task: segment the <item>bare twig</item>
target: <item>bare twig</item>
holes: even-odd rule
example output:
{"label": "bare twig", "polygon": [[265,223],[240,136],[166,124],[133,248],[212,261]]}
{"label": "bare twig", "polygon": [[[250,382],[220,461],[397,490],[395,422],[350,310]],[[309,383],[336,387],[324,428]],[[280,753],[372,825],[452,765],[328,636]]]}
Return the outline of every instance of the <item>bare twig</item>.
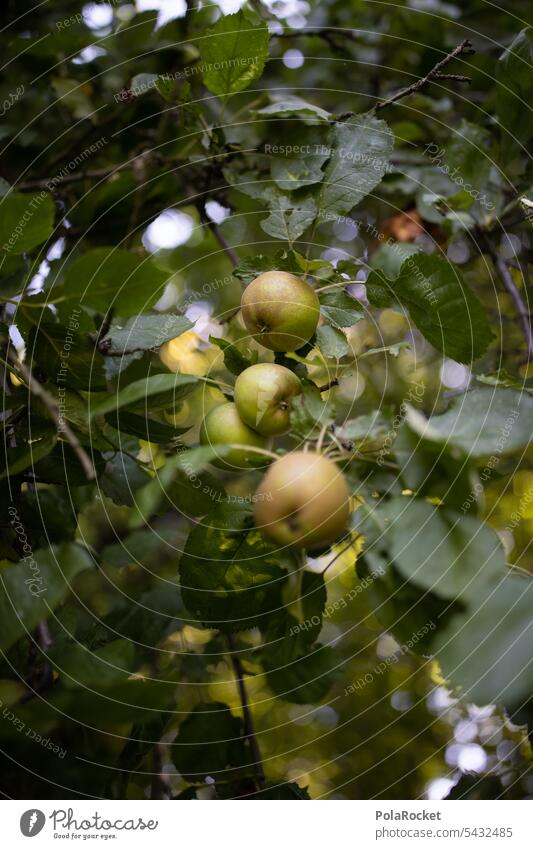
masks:
{"label": "bare twig", "polygon": [[527,346],[529,359],[533,359],[533,335],[530,317],[530,313],[526,306],[507,266],[503,259],[499,258],[494,261],[503,283],[514,303],[521,322],[524,336]]}
{"label": "bare twig", "polygon": [[228,634],[227,639],[231,661],[237,684],[242,708],[244,724],[244,735],[249,742],[253,760],[254,769],[259,787],[264,784],[265,778],[260,749],[255,733],[252,714],[250,708],[244,677],[245,673],[240,659],[236,653],[236,647],[233,635]]}
{"label": "bare twig", "polygon": [[56,400],[33,376],[27,366],[19,360],[15,353],[9,348],[7,352],[8,357],[24,379],[31,393],[42,401],[50,417],[71,446],[83,469],[88,480],[95,480],[96,474],[93,463],[76,436],[66,421],[62,420]]}
{"label": "bare twig", "polygon": [[[109,176],[127,167],[131,167],[131,162],[125,162],[121,164],[115,164],[104,168],[88,170],[64,176],[61,179],[61,185],[69,183],[73,183],[89,179],[95,179],[101,177]],[[17,190],[22,190],[38,188],[45,188],[52,182],[53,178],[47,177],[22,182],[16,185]]]}
{"label": "bare twig", "polygon": [[355,31],[350,29],[331,27],[305,27],[304,29],[300,29],[285,31],[281,33],[272,33],[271,37],[284,39],[298,37],[314,37],[322,39],[331,44],[334,37],[338,36],[354,42],[359,41]]}
{"label": "bare twig", "polygon": [[531,314],[519,290],[516,285],[506,262],[497,253],[486,234],[482,233],[481,236],[482,241],[487,251],[490,256],[506,290],[510,296],[515,306],[521,325],[528,352],[528,360],[533,360],[533,332],[531,322]]}
{"label": "bare twig", "polygon": [[157,743],[152,750],[153,764],[153,769],[151,787],[151,799],[166,799],[170,798],[170,792],[168,783],[168,779],[164,772],[164,760],[165,748],[161,743]]}
{"label": "bare twig", "polygon": [[354,540],[352,535],[350,532],[349,536],[349,540],[348,544],[344,546],[336,553],[331,561],[326,565],[321,574],[324,575],[329,568],[348,550],[353,546]]}
{"label": "bare twig", "polygon": [[471,55],[475,52],[470,41],[466,39],[449,53],[432,68],[426,75],[382,102],[378,103],[375,107],[376,110],[381,109],[397,101],[406,96],[414,93],[420,90],[433,81],[438,80],[454,80],[462,82],[471,82],[470,78],[459,75],[443,74],[440,72],[453,60],[462,55]]}
{"label": "bare twig", "polygon": [[208,218],[206,222],[210,228],[219,243],[234,266],[239,265],[240,259],[236,251],[228,243],[218,224]]}
{"label": "bare twig", "polygon": [[318,387],[320,393],[323,393],[336,386],[338,386],[339,382],[338,378],[334,378],[328,382]]}
{"label": "bare twig", "polygon": [[44,653],[51,647],[52,641],[46,620],[42,620],[37,627],[37,634],[38,642]]}

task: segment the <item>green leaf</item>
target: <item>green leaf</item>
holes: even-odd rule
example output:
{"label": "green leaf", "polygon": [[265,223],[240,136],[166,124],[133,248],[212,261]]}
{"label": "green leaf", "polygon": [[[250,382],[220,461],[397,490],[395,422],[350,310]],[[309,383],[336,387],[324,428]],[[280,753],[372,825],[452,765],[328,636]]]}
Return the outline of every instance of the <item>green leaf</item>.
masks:
{"label": "green leaf", "polygon": [[276,258],[272,256],[260,254],[258,255],[244,258],[233,270],[233,276],[246,283],[250,283],[254,279],[263,272],[276,269]]}
{"label": "green leaf", "polygon": [[400,497],[391,499],[380,507],[370,505],[366,510],[367,518],[358,529],[365,535],[371,522],[378,523],[381,529],[378,535],[373,531],[371,537],[380,551],[386,550],[388,558],[407,581],[444,599],[475,602],[497,584],[505,570],[505,556],[500,540],[492,530],[471,516],[459,514],[447,508],[434,506],[421,499]]}
{"label": "green leaf", "polygon": [[332,131],[330,143],[332,155],[325,170],[323,183],[317,201],[320,218],[324,219],[335,215],[347,213],[378,185],[386,172],[394,144],[394,137],[386,122],[368,114],[353,117],[343,123],[336,123]]}
{"label": "green leaf", "polygon": [[31,250],[48,239],[53,231],[55,208],[53,198],[49,193],[42,192],[35,196],[13,193],[6,195],[0,199],[0,249],[8,254],[21,254]]}
{"label": "green leaf", "polygon": [[51,452],[56,445],[58,436],[56,431],[51,430],[35,436],[30,442],[23,442],[14,447],[7,447],[4,439],[2,445],[0,479],[12,477],[24,471],[29,468],[33,470],[36,463]]}
{"label": "green leaf", "polygon": [[372,271],[367,281],[367,294],[371,303],[380,308],[396,301],[407,308],[414,323],[430,343],[446,356],[463,363],[468,363],[480,357],[486,350],[493,337],[484,308],[473,293],[464,282],[458,268],[439,256],[419,253],[404,260],[399,275],[395,280],[388,280],[381,272]]}
{"label": "green leaf", "polygon": [[124,407],[134,410],[143,410],[148,409],[152,411],[172,407],[175,403],[188,395],[195,389],[199,382],[197,378],[191,375],[171,374],[156,374],[136,381],[98,401],[90,409],[90,417],[93,418]]}
{"label": "green leaf", "polygon": [[65,487],[51,487],[28,490],[21,494],[20,513],[21,521],[25,528],[28,536],[39,546],[44,546],[51,543],[59,543],[73,538],[77,525],[76,511],[72,503],[72,497]]}
{"label": "green leaf", "polygon": [[448,174],[451,172],[455,187],[454,197],[458,189],[463,189],[464,193],[470,198],[470,203],[476,199],[470,192],[479,195],[489,180],[491,168],[491,158],[490,154],[491,138],[490,132],[480,125],[463,119],[459,125],[446,151],[444,173]]}
{"label": "green leaf", "polygon": [[390,560],[386,545],[381,545],[379,526],[375,529],[365,522],[365,510],[357,511],[355,524],[358,528],[360,522],[365,536],[365,549],[358,556],[356,564],[357,573],[361,581],[360,587],[379,621],[386,629],[392,633],[405,651],[429,653],[437,625],[444,626],[456,609],[463,609],[460,604],[437,596],[404,579]]}
{"label": "green leaf", "polygon": [[185,779],[197,783],[204,783],[207,776],[223,781],[227,780],[228,772],[234,768],[243,766],[248,759],[244,740],[241,736],[242,732],[242,721],[234,716],[226,704],[215,701],[204,704],[198,704],[180,725],[178,736],[171,748],[172,756],[175,766]]}
{"label": "green leaf", "polygon": [[81,643],[74,643],[67,649],[62,645],[56,650],[51,650],[50,657],[51,661],[56,664],[64,687],[70,690],[82,689],[90,689],[93,693],[104,692],[114,686],[126,683],[134,667],[135,648],[133,644],[123,639],[117,639],[108,643],[101,648],[92,651]]}
{"label": "green leaf", "polygon": [[275,101],[267,106],[257,110],[255,114],[262,117],[268,117],[272,116],[277,117],[296,115],[306,123],[316,124],[317,120],[321,122],[327,122],[330,118],[330,113],[320,107],[310,103],[299,97],[291,95]]}
{"label": "green leaf", "polygon": [[271,161],[271,172],[272,178],[278,187],[283,191],[292,191],[321,182],[324,175],[322,167],[329,157],[328,151],[317,145],[317,153],[301,153],[295,156],[283,156],[273,157]]}
{"label": "green leaf", "polygon": [[116,411],[105,415],[106,422],[112,426],[115,430],[132,435],[152,443],[169,443],[190,429],[189,427],[181,428],[165,424],[145,416],[133,414],[124,411],[120,412]]}
{"label": "green leaf", "polygon": [[326,324],[319,327],[316,334],[317,345],[322,354],[326,357],[338,360],[349,353],[350,349],[345,335],[341,330]]}
{"label": "green leaf", "polygon": [[[381,270],[386,277],[390,278],[394,278],[398,276],[402,265],[407,258],[419,252],[417,246],[412,243],[391,241],[381,245],[379,249],[373,254],[369,261],[370,268]],[[344,270],[342,262],[337,264],[337,270],[342,271]]]}
{"label": "green leaf", "polygon": [[207,627],[214,627],[226,632],[250,629],[264,621],[266,617],[281,606],[281,591],[286,578],[286,573],[280,564],[282,558],[276,549],[266,544],[258,530],[240,531],[217,528],[213,517],[210,525],[194,528],[189,535],[180,564],[180,577],[183,601],[190,612]]}
{"label": "green leaf", "polygon": [[188,516],[199,516],[213,511],[216,505],[227,498],[223,485],[210,475],[201,474],[215,457],[223,457],[231,450],[226,446],[201,446],[181,453],[169,459],[161,468],[157,469],[155,476],[135,493],[135,508],[130,517],[129,524],[132,528],[142,527],[149,521],[150,517],[162,509],[174,508]]}
{"label": "green leaf", "polygon": [[273,192],[269,202],[270,215],[261,222],[261,227],[266,233],[274,238],[285,240],[291,243],[300,237],[313,221],[316,215],[316,204],[312,197],[297,200],[288,197],[278,192]]}
{"label": "green leaf", "polygon": [[391,422],[385,417],[381,411],[376,410],[371,413],[359,416],[345,422],[339,427],[335,429],[336,436],[342,440],[346,440],[353,441],[355,446],[360,450],[363,445],[368,446],[372,444],[380,446],[387,435],[391,430]]}
{"label": "green leaf", "polygon": [[[86,473],[73,449],[67,441],[61,440],[56,443],[53,449],[36,463],[32,471],[38,483],[46,483],[64,485],[68,487],[88,485]],[[105,461],[99,451],[93,449],[89,452],[97,477],[104,471]]]}
{"label": "green leaf", "polygon": [[297,434],[307,439],[311,438],[315,429],[320,429],[328,420],[332,419],[333,409],[330,401],[324,401],[316,384],[304,378],[302,382],[303,390],[297,397],[292,399],[290,418],[292,431]]}
{"label": "green leaf", "polygon": [[144,314],[132,316],[125,323],[117,324],[112,324],[106,336],[101,342],[101,347],[105,348],[106,352],[118,355],[133,351],[141,351],[156,350],[167,341],[179,336],[193,326],[189,320],[182,315],[160,314]]}
{"label": "green leaf", "polygon": [[203,80],[206,87],[212,92],[222,97],[241,91],[261,76],[268,54],[269,33],[265,24],[255,25],[250,22],[242,11],[235,14],[222,16],[212,28],[206,32],[199,43],[203,67]]}
{"label": "green leaf", "polygon": [[301,585],[298,598],[295,603],[283,607],[269,617],[263,630],[264,638],[264,646],[261,652],[262,665],[266,669],[273,669],[290,663],[300,658],[309,651],[320,633],[327,596],[323,574],[305,571],[301,575]]}
{"label": "green leaf", "polygon": [[320,306],[321,315],[332,324],[339,329],[352,326],[365,317],[365,312],[363,306],[347,292],[340,288],[324,292],[319,294]]}
{"label": "green leaf", "polygon": [[452,447],[471,457],[493,456],[497,458],[522,449],[529,445],[533,439],[531,424],[533,420],[533,396],[512,389],[476,389],[463,395],[452,399],[448,409],[445,413],[433,416],[426,420],[421,413],[410,410],[407,421],[412,430],[425,439],[444,444],[448,447]]}
{"label": "green leaf", "polygon": [[219,347],[224,353],[224,363],[226,367],[232,374],[237,375],[253,364],[257,361],[257,353],[253,356],[247,356],[234,344],[223,338],[210,336],[210,341]]}
{"label": "green leaf", "polygon": [[533,63],[533,28],[527,26],[515,38],[499,59],[497,70],[496,106],[500,124],[505,133],[505,137],[512,145],[514,136],[518,141],[525,143],[533,134],[533,118],[530,107],[530,70]]}
{"label": "green leaf", "polygon": [[[240,263],[233,271],[233,275],[245,283],[249,283],[260,274],[266,271],[273,270],[281,270],[299,274],[303,271],[312,270],[307,267],[308,263],[304,257],[294,250],[282,250],[273,255],[265,255],[261,254],[243,259]],[[329,264],[320,260],[320,266]],[[309,261],[314,268],[316,261]]]}
{"label": "green leaf", "polygon": [[332,648],[317,644],[310,652],[287,664],[276,667],[267,671],[267,680],[268,684],[277,696],[284,701],[296,704],[313,704],[324,699],[333,682],[333,674],[340,661]]}
{"label": "green leaf", "polygon": [[107,461],[104,472],[98,482],[102,492],[119,505],[134,505],[137,493],[150,479],[148,473],[142,469],[132,457],[118,451],[112,458]]}
{"label": "green leaf", "polygon": [[103,247],[90,250],[75,261],[67,269],[64,281],[55,291],[64,290],[64,296],[104,314],[111,308],[122,317],[126,318],[148,309],[160,298],[168,278],[168,273],[159,268],[151,258],[141,258],[123,249],[110,247]]}
{"label": "green leaf", "polygon": [[0,636],[0,647],[5,651],[18,639],[32,632],[40,621],[48,619],[51,611],[58,607],[71,592],[71,583],[77,574],[92,567],[92,559],[86,549],[74,543],[60,545],[28,553],[24,559],[14,565],[3,562],[0,566],[0,618],[2,625]]}
{"label": "green leaf", "polygon": [[104,360],[91,340],[84,326],[78,324],[78,319],[74,314],[70,319],[59,324],[45,321],[31,331],[29,346],[35,360],[46,373],[54,384],[62,389],[68,387],[73,389],[97,391],[106,389],[106,381],[104,369]]}
{"label": "green leaf", "polygon": [[511,573],[502,577],[490,595],[478,600],[463,614],[457,614],[450,622],[446,630],[438,635],[434,648],[444,676],[462,687],[462,694],[468,702],[474,702],[478,704],[503,703],[510,708],[519,705],[530,696],[533,683],[533,658],[531,649],[533,638],[533,622],[531,614],[533,607],[533,581],[528,577]]}

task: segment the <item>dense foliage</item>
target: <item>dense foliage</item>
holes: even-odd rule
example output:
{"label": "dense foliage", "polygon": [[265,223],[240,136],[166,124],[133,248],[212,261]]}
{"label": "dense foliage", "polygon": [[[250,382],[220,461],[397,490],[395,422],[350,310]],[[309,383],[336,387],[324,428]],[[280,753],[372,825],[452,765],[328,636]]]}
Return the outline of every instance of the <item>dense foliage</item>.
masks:
{"label": "dense foliage", "polygon": [[[3,376],[2,529],[0,576],[0,748],[3,753],[1,793],[14,798],[418,798],[443,778],[452,797],[522,798],[532,793],[527,725],[533,724],[533,604],[532,336],[529,279],[533,177],[527,148],[533,136],[530,96],[533,36],[518,0],[499,8],[484,1],[382,4],[348,0],[175,4],[174,19],[124,3],[8,2],[2,35],[0,229]],[[309,552],[278,543],[254,525],[255,493],[269,464],[293,450],[324,453],[343,472],[351,499],[350,520],[340,539]],[[260,362],[290,369],[286,420],[250,442],[252,455],[220,443],[199,427],[208,413],[233,401],[236,379]],[[303,339],[296,351],[261,343],[239,305],[257,275],[273,270],[294,274],[317,292],[320,321],[295,318]],[[276,301],[272,322],[292,305]]]}

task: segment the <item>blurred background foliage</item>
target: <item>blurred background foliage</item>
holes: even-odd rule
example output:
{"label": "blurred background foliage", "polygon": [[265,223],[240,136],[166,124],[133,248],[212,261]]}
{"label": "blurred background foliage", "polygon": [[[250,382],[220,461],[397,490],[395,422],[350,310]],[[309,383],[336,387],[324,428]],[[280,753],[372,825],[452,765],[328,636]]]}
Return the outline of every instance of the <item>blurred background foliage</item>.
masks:
{"label": "blurred background foliage", "polygon": [[[94,3],[5,1],[1,43],[5,69],[0,91],[3,190],[39,191],[61,174],[55,195],[62,222],[38,255],[4,266],[3,298],[13,340],[21,348],[35,339],[36,305],[51,289],[56,314],[66,327],[75,302],[60,297],[68,271],[87,249],[113,244],[153,258],[166,284],[154,307],[162,313],[185,308],[192,328],[168,347],[166,364],[150,353],[129,355],[128,378],[171,371],[214,377],[219,386],[203,385],[174,406],[163,399],[153,420],[184,445],[195,445],[200,416],[224,398],[221,382],[229,378],[220,351],[208,338],[223,336],[222,320],[238,308],[241,289],[227,245],[235,245],[240,260],[284,247],[261,228],[264,208],[234,187],[250,171],[267,180],[277,172],[263,145],[325,144],[324,124],[264,117],[260,111],[287,92],[336,115],[364,111],[424,74],[467,36],[477,52],[457,72],[473,77],[468,88],[442,80],[386,111],[396,140],[391,169],[354,219],[321,222],[314,233],[312,257],[332,262],[353,257],[372,262],[384,233],[423,251],[436,244],[455,262],[488,311],[495,339],[474,369],[489,384],[529,378],[524,338],[509,294],[495,281],[494,256],[509,259],[516,285],[523,288],[531,259],[532,228],[516,199],[530,196],[533,173],[516,133],[527,143],[527,114],[498,103],[500,55],[526,24],[527,3],[510,0],[501,8],[479,0],[458,3],[423,0],[387,4],[348,0],[283,0],[248,4],[250,14],[269,22],[271,52],[261,79],[226,103],[205,89],[200,71],[203,32],[223,13],[236,12],[240,3]],[[111,423],[91,446],[103,469],[98,486],[88,485],[64,442],[35,459],[43,485],[22,485],[16,509],[34,550],[57,544],[58,561],[77,572],[75,590],[48,621],[49,633],[9,644],[0,668],[2,793],[18,798],[190,796],[191,775],[204,767],[202,745],[182,751],[175,742],[208,740],[210,721],[217,741],[240,730],[240,699],[224,636],[193,621],[181,603],[175,565],[197,507],[177,476],[171,495],[180,512],[157,509],[149,530],[138,520],[133,495],[165,461],[165,451],[145,433],[117,433]],[[437,664],[404,650],[376,619],[350,549],[327,572],[328,605],[322,635],[332,676],[324,691],[308,682],[293,702],[275,696],[284,685],[266,675],[258,659],[259,635],[255,630],[238,635],[264,768],[271,783],[288,782],[287,798],[312,798],[531,797],[531,752],[523,725],[532,709],[511,717],[495,706],[466,704],[448,689]],[[398,345],[397,356],[377,355],[361,360],[333,391],[340,420],[355,407],[360,416],[380,406],[394,413],[413,386],[424,384],[421,411],[438,412],[476,380],[469,366],[440,356],[397,308],[386,307],[347,329],[347,344],[356,356],[383,345]],[[504,459],[486,486],[478,512],[501,535],[509,562],[531,574],[533,516],[531,455],[524,455],[516,475],[516,458]],[[466,200],[424,151],[434,154],[446,145],[487,194],[495,212]],[[244,752],[224,752],[217,767],[234,764],[224,781],[206,782],[195,791],[201,799],[247,794],[252,790],[238,771]],[[483,226],[493,217],[490,251],[436,203],[443,197]],[[19,555],[16,534],[3,517],[3,570]],[[253,478],[221,477],[236,503],[253,492]],[[82,540],[101,565],[96,570],[76,561],[73,543]],[[475,130],[486,157],[472,156],[461,140]],[[193,710],[208,703],[215,717],[195,727]],[[6,387],[14,406],[25,403],[24,390],[13,381]],[[40,440],[38,399],[34,404],[31,440]],[[16,306],[21,279],[30,280],[24,305]],[[311,376],[318,382],[331,376],[318,360]],[[245,327],[236,319],[231,336],[237,343]],[[203,481],[215,491],[221,484],[206,472]],[[316,573],[328,562],[318,557],[309,566]],[[83,434],[86,412],[81,405],[77,425]]]}

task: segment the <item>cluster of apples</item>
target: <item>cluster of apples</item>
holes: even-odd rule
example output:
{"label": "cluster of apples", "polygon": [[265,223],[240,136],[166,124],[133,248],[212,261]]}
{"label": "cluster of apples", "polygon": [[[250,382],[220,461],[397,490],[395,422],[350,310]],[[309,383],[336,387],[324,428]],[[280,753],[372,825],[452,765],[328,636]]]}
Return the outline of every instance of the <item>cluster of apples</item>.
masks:
{"label": "cluster of apples", "polygon": [[[295,546],[316,550],[334,541],[344,532],[349,516],[349,493],[344,477],[333,462],[316,452],[293,451],[273,462],[260,483],[254,497],[254,520],[266,539],[282,546]],[[289,431],[291,400],[303,391],[301,381],[290,369],[278,364],[266,362],[249,366],[236,379],[233,401],[217,406],[206,415],[200,430],[201,444],[232,446],[213,462],[223,469],[242,470],[265,465],[267,452],[273,438]],[[299,349],[312,338],[318,324],[320,307],[316,293],[305,281],[287,272],[269,271],[260,275],[245,289],[240,306],[246,327],[258,342],[270,350],[285,352]]]}

